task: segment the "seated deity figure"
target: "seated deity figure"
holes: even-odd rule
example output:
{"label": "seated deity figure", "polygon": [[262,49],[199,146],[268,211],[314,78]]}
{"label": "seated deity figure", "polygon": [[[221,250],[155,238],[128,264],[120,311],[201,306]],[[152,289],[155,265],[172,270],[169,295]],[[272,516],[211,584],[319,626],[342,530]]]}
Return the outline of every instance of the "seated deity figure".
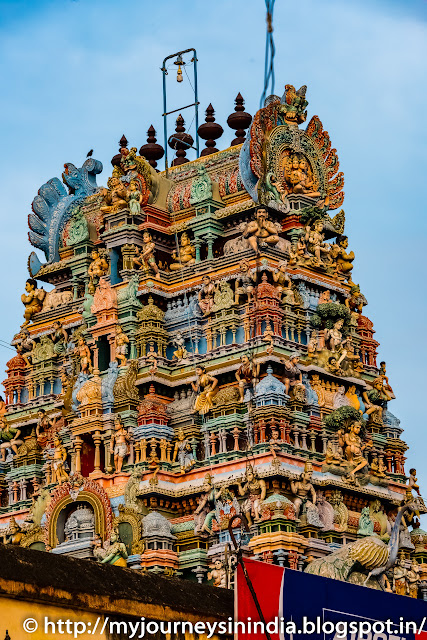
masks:
{"label": "seated deity figure", "polygon": [[38,289],[36,280],[30,278],[26,280],[25,289],[25,293],[21,295],[21,300],[25,307],[24,316],[25,321],[21,327],[25,327],[29,324],[35,314],[41,312],[43,307],[43,303],[46,296],[46,291],[42,288]]}
{"label": "seated deity figure", "polygon": [[241,356],[241,364],[235,374],[237,382],[238,380],[240,401],[244,402],[245,389],[254,389],[254,388],[258,382],[259,378],[260,365],[255,363],[249,355],[245,354]]}
{"label": "seated deity figure", "polygon": [[352,284],[351,275],[353,268],[353,262],[355,258],[355,255],[353,251],[347,253],[348,243],[348,236],[342,235],[337,237],[336,244],[331,247],[330,255],[331,259],[335,261],[337,274],[338,276]]}
{"label": "seated deity figure", "polygon": [[261,506],[266,496],[266,484],[264,480],[259,478],[254,468],[249,463],[247,466],[243,485],[239,481],[238,486],[238,491],[240,496],[245,496],[246,498],[242,506],[242,510],[247,519],[249,526],[253,523],[253,518],[256,522],[261,519]]}
{"label": "seated deity figure", "polygon": [[126,198],[127,200],[127,195],[125,187],[117,175],[114,175],[107,180],[107,189],[101,189],[100,194],[102,196],[104,204],[99,209],[104,213],[116,212],[126,207],[127,205]]}
{"label": "seated deity figure", "polygon": [[263,207],[258,207],[254,221],[248,223],[243,233],[243,237],[247,240],[249,244],[256,254],[261,249],[259,248],[276,245],[279,241],[278,231],[274,223],[268,219],[268,211]]}
{"label": "seated deity figure", "polygon": [[5,418],[1,416],[0,421],[0,452],[1,456],[0,461],[2,462],[6,462],[6,453],[9,448],[15,455],[18,453],[18,447],[23,444],[23,440],[19,439],[21,433],[20,429],[12,427],[7,423]]}
{"label": "seated deity figure", "polygon": [[324,334],[326,346],[330,351],[334,352],[342,345],[343,339],[342,329],[344,324],[344,319],[339,319],[334,323],[333,328],[324,330]]}
{"label": "seated deity figure", "polygon": [[234,305],[239,305],[241,296],[246,296],[248,304],[252,301],[254,289],[254,285],[256,284],[256,275],[250,272],[250,268],[249,264],[247,260],[242,260],[239,265],[240,269],[240,273],[238,274],[235,283]]}
{"label": "seated deity figure", "polygon": [[196,382],[191,382],[192,389],[198,394],[195,401],[194,410],[202,415],[204,415],[210,411],[213,407],[213,398],[217,391],[218,380],[206,372],[206,368],[203,366],[197,366],[195,370],[197,378]]}
{"label": "seated deity figure", "polygon": [[222,493],[222,487],[218,490],[214,489],[211,475],[207,473],[202,488],[202,493],[199,499],[197,508],[194,514],[194,534],[206,534],[208,535],[212,533],[212,523],[215,517],[215,501],[221,497]]}
{"label": "seated deity figure", "polygon": [[128,555],[125,544],[120,539],[119,533],[117,528],[114,528],[111,533],[109,543],[105,545],[105,549],[101,547],[99,538],[94,541],[94,555],[100,563],[113,565],[116,566],[126,567]]}
{"label": "seated deity figure", "polygon": [[292,288],[292,281],[287,272],[287,260],[283,260],[278,264],[278,268],[272,273],[273,280],[276,284],[281,297],[286,302],[294,302],[294,298]]}
{"label": "seated deity figure", "polygon": [[364,391],[362,396],[366,407],[365,412],[368,416],[372,416],[374,420],[381,422],[384,410],[387,408],[387,404],[394,396],[384,385],[384,380],[382,376],[379,376],[371,383],[373,388],[367,391]]}
{"label": "seated deity figure", "polygon": [[320,264],[324,255],[329,253],[330,249],[330,245],[324,242],[324,236],[323,232],[324,226],[322,220],[318,220],[311,226],[306,226],[306,230],[305,239],[307,248],[310,253],[314,255],[317,264]]}
{"label": "seated deity figure", "polygon": [[290,355],[289,360],[280,359],[284,365],[283,376],[283,382],[285,385],[285,391],[286,395],[289,395],[290,388],[291,388],[297,385],[302,385],[302,373],[298,366],[298,363],[301,355],[296,352]]}
{"label": "seated deity figure", "polygon": [[115,344],[116,346],[115,353],[116,351],[116,359],[119,360],[119,365],[122,366],[126,365],[128,351],[129,339],[122,329],[121,325],[117,325],[116,328]]}
{"label": "seated deity figure", "polygon": [[368,465],[368,461],[364,455],[364,451],[368,446],[368,444],[363,442],[362,438],[360,435],[362,427],[361,423],[357,421],[353,421],[348,429],[344,431],[341,429],[337,432],[340,446],[342,447],[350,467],[348,479],[355,484],[357,484],[356,475],[357,472],[362,470]]}
{"label": "seated deity figure", "polygon": [[116,415],[114,422],[114,431],[111,437],[110,444],[110,451],[114,458],[114,465],[116,473],[120,473],[122,469],[124,459],[129,453],[129,448],[130,438],[126,429],[120,416]]}
{"label": "seated deity figure", "polygon": [[170,264],[170,270],[174,271],[179,270],[187,266],[195,265],[195,247],[191,243],[190,239],[187,233],[183,232],[181,236],[179,249],[178,253],[174,250],[172,254],[172,259],[175,261]]}
{"label": "seated deity figure", "polygon": [[285,166],[284,177],[291,193],[299,194],[311,197],[317,197],[321,195],[316,189],[314,182],[310,176],[310,171],[308,163],[306,159],[295,154],[293,157],[288,159]]}
{"label": "seated deity figure", "polygon": [[31,362],[31,353],[36,343],[30,336],[28,329],[22,327],[19,333],[14,338],[15,346],[18,354],[22,357],[26,364],[26,365],[30,366]]}
{"label": "seated deity figure", "polygon": [[108,270],[108,264],[107,260],[103,257],[101,257],[98,250],[94,249],[91,253],[92,262],[90,264],[88,270],[88,274],[92,283],[97,284],[100,278],[107,274]]}
{"label": "seated deity figure", "polygon": [[181,473],[183,474],[194,466],[195,460],[190,442],[185,436],[184,432],[182,428],[180,428],[177,435],[177,440],[175,444],[172,462],[174,463],[177,459],[180,466]]}
{"label": "seated deity figure", "polygon": [[300,476],[299,480],[290,482],[291,491],[294,497],[295,515],[297,519],[301,513],[301,509],[306,505],[307,501],[315,506],[317,497],[313,484],[311,482],[313,471],[311,462],[306,462],[304,468],[303,472]]}

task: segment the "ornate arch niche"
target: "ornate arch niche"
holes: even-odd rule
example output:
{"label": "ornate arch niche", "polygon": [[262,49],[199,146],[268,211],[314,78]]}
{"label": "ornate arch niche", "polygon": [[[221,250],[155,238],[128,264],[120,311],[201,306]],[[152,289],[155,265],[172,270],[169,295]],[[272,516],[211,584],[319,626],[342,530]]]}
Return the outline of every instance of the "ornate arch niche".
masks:
{"label": "ornate arch niche", "polygon": [[46,512],[46,521],[44,527],[44,541],[47,547],[54,548],[59,544],[57,530],[60,523],[60,515],[63,510],[73,503],[77,506],[80,503],[85,503],[91,507],[94,513],[95,519],[95,532],[100,534],[103,540],[110,536],[113,520],[113,514],[108,496],[104,490],[99,484],[92,480],[82,478],[80,486],[76,489],[76,485],[69,482],[65,483],[56,490]]}

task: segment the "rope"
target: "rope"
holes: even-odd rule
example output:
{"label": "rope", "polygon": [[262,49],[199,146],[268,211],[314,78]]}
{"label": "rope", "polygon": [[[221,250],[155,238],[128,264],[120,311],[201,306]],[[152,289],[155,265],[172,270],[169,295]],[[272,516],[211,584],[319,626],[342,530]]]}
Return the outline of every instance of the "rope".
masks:
{"label": "rope", "polygon": [[265,0],[266,7],[267,11],[266,20],[267,25],[266,34],[265,63],[264,72],[264,86],[260,101],[260,108],[262,108],[268,92],[268,87],[270,83],[270,88],[269,95],[274,93],[275,80],[274,67],[275,48],[273,36],[273,12],[275,0]]}

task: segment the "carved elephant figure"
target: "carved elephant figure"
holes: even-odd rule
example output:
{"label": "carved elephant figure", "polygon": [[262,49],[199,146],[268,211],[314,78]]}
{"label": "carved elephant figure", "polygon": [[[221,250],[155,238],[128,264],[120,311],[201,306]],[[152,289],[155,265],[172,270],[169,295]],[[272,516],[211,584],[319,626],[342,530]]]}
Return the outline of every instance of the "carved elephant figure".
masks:
{"label": "carved elephant figure", "polygon": [[43,311],[51,310],[63,305],[67,304],[72,301],[73,297],[73,292],[68,290],[60,291],[54,289],[52,291],[48,292],[44,301],[43,307]]}

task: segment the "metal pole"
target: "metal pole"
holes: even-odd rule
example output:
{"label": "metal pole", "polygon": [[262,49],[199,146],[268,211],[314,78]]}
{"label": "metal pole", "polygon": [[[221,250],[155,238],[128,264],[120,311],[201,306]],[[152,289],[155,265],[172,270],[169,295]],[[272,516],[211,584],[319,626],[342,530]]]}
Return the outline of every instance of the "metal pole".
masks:
{"label": "metal pole", "polygon": [[200,156],[199,151],[199,139],[198,130],[199,126],[198,109],[198,87],[197,64],[197,54],[194,48],[194,55],[193,59],[194,63],[194,80],[195,106],[195,121],[196,133],[195,137],[196,141],[196,149],[197,159]]}

